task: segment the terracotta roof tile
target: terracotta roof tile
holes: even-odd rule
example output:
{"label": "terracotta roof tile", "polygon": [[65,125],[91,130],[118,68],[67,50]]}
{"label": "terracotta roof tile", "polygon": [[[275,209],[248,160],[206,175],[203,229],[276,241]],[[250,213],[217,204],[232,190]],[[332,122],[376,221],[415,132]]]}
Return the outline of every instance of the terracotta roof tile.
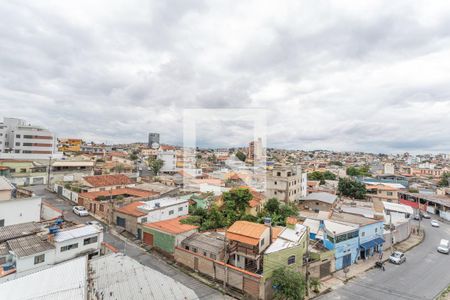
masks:
{"label": "terracotta roof tile", "polygon": [[110,196],[126,195],[138,198],[150,197],[156,195],[160,194],[156,192],[142,190],[133,188],[122,188],[120,189],[115,189],[106,191],[88,192],[80,193],[79,196],[93,200],[101,196],[109,197]]}
{"label": "terracotta roof tile", "polygon": [[261,236],[268,227],[262,224],[255,223],[246,221],[236,221],[227,231],[227,238],[231,240],[235,240],[252,245],[256,245],[258,242]]}
{"label": "terracotta roof tile", "polygon": [[121,213],[137,217],[145,216],[146,214],[143,212],[138,210],[137,207],[142,205],[145,203],[138,201],[137,201],[124,206],[118,209],[116,209],[116,211]]}
{"label": "terracotta roof tile", "polygon": [[119,185],[132,184],[133,182],[125,175],[121,174],[117,174],[115,175],[107,175],[89,176],[83,177],[84,180],[94,187],[111,186],[115,185]]}
{"label": "terracotta roof tile", "polygon": [[145,223],[144,226],[148,228],[156,229],[160,231],[166,232],[174,234],[177,234],[193,230],[198,228],[198,226],[187,224],[182,224],[180,221],[188,216],[182,216],[184,217],[180,217],[172,219],[157,222],[149,223]]}

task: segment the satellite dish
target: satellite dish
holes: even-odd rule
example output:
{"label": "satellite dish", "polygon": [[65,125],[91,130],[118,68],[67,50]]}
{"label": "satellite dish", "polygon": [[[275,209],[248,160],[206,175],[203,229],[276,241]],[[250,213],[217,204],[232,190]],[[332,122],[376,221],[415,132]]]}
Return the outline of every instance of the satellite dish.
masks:
{"label": "satellite dish", "polygon": [[158,149],[160,147],[159,143],[154,142],[154,143],[151,144],[151,147],[154,149]]}

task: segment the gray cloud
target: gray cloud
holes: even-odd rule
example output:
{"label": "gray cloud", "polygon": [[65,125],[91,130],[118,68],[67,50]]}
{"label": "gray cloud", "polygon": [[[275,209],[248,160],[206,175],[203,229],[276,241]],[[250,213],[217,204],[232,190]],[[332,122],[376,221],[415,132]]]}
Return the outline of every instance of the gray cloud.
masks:
{"label": "gray cloud", "polygon": [[[450,85],[450,8],[447,2],[376,1],[372,2],[351,1],[347,3],[291,1],[284,7],[276,3],[261,1],[229,4],[225,1],[102,1],[93,3],[89,1],[50,1],[10,1],[0,6],[0,116],[16,116],[48,127],[61,136],[81,137],[90,140],[117,142],[145,141],[148,131],[161,132],[163,142],[181,144],[183,131],[182,114],[184,108],[266,108],[268,146],[313,149],[358,150],[375,152],[420,151],[450,151]],[[237,120],[208,124],[198,130],[201,145],[233,146],[246,144],[253,133],[248,123]]]}

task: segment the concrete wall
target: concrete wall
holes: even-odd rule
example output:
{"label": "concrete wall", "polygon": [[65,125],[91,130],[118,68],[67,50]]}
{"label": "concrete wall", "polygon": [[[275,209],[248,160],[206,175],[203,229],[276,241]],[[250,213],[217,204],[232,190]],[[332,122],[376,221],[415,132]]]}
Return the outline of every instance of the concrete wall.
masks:
{"label": "concrete wall", "polygon": [[52,206],[44,201],[43,203],[42,201],[41,212],[41,219],[44,220],[53,220],[58,218],[62,216],[63,212],[60,210]]}
{"label": "concrete wall", "polygon": [[40,222],[41,206],[41,197],[32,197],[30,198],[25,198],[13,199],[4,201],[0,201],[0,220],[4,219],[4,226],[6,226],[29,222]]}
{"label": "concrete wall", "polygon": [[384,221],[380,221],[380,222],[372,224],[365,225],[360,227],[359,232],[360,245],[362,243],[363,243],[367,242],[379,237],[379,238],[383,238]]}
{"label": "concrete wall", "polygon": [[[54,184],[53,187],[53,191],[63,197],[75,203],[76,204],[78,204],[78,193],[65,188],[64,185],[56,184]],[[60,191],[61,193],[59,194],[58,192]]]}
{"label": "concrete wall", "polygon": [[[246,298],[244,299],[266,299],[265,296],[266,292],[263,277],[260,275],[249,272],[219,261],[213,260],[198,253],[194,253],[180,248],[176,248],[174,254],[175,260],[179,263],[193,270],[203,274],[213,279],[214,280],[223,282],[225,280],[228,286],[236,289],[244,293]],[[195,268],[195,261],[197,261],[197,268]]]}
{"label": "concrete wall", "polygon": [[335,245],[336,270],[339,270],[343,268],[343,257],[346,255],[351,254],[351,264],[353,264],[356,260],[358,256],[359,252],[359,238],[357,237],[339,243]]}
{"label": "concrete wall", "polygon": [[114,214],[113,221],[117,226],[117,217],[119,217],[125,219],[125,230],[130,233],[131,233],[136,236],[137,236],[137,217],[136,217],[121,213],[122,212],[115,211]]}
{"label": "concrete wall", "polygon": [[[76,257],[83,253],[88,253],[93,252],[100,249],[103,241],[103,233],[99,233],[97,234],[84,236],[76,239],[67,240],[67,241],[55,243],[56,251],[56,260],[55,258],[56,263],[71,259]],[[84,239],[89,238],[97,235],[97,242],[92,244],[84,245],[83,243]],[[78,243],[78,248],[73,249],[61,252],[61,247],[73,244]]]}

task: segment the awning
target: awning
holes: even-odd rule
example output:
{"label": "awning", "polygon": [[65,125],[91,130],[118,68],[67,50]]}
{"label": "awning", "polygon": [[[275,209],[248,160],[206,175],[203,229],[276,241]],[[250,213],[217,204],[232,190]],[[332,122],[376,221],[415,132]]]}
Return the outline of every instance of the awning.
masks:
{"label": "awning", "polygon": [[365,250],[372,248],[373,248],[378,245],[382,245],[384,243],[384,239],[380,238],[377,238],[370,241],[366,242],[362,244],[360,244],[360,248],[364,249]]}

